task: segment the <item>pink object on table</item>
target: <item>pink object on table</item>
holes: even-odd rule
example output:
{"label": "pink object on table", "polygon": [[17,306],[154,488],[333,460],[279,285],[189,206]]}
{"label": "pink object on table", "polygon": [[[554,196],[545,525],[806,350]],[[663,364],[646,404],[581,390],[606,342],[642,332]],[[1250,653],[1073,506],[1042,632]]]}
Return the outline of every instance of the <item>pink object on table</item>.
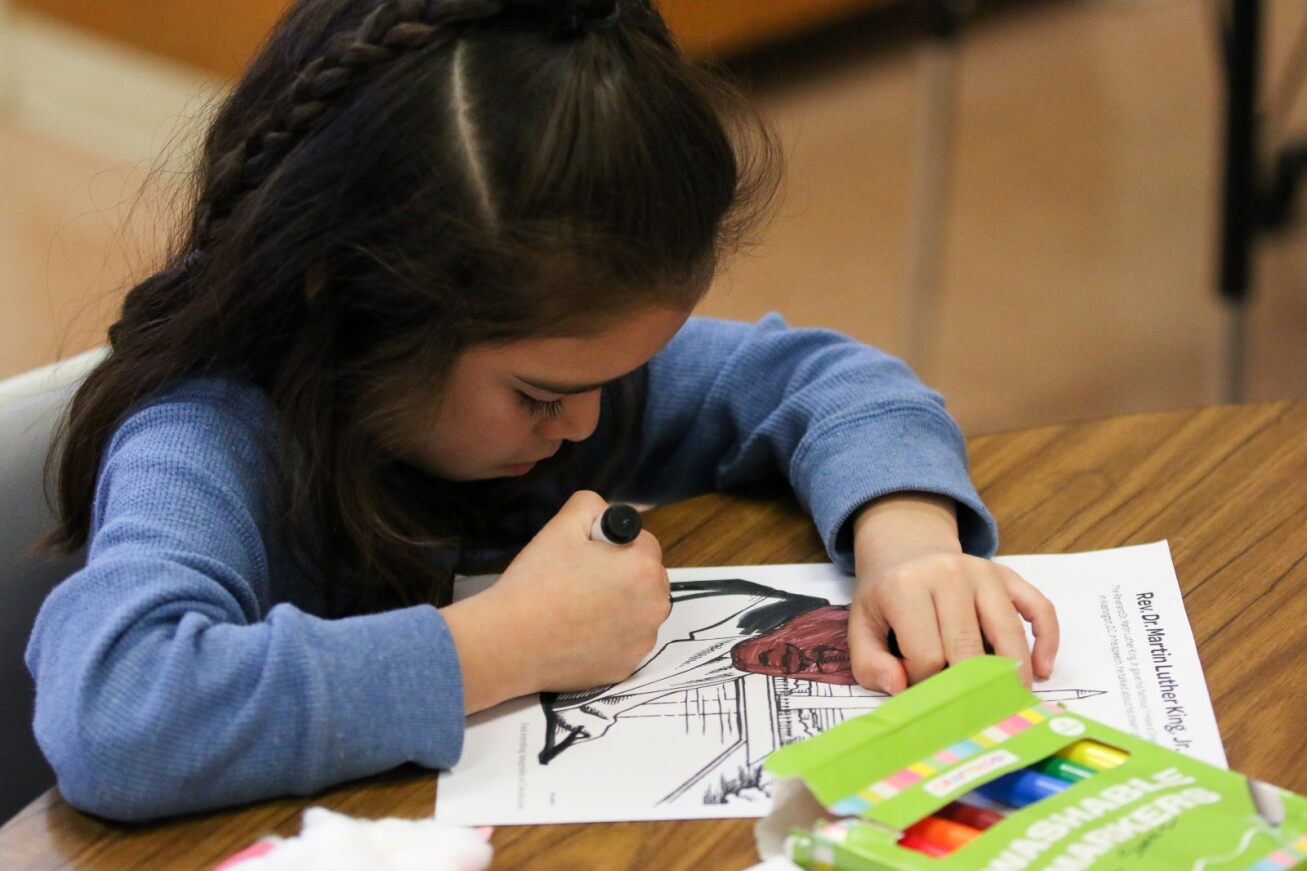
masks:
{"label": "pink object on table", "polygon": [[237,865],[247,860],[264,856],[276,847],[276,842],[269,840],[261,840],[228,858],[214,869],[214,871],[224,871]]}

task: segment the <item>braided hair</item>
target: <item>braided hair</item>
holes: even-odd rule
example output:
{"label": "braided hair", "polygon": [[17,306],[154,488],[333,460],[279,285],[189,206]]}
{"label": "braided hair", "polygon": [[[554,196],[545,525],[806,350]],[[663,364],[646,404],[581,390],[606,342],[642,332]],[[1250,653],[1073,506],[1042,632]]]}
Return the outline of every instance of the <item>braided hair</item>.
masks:
{"label": "braided hair", "polygon": [[355,29],[333,35],[323,53],[298,70],[290,87],[253,123],[251,132],[212,158],[193,232],[197,252],[242,195],[258,188],[293,146],[337,106],[344,93],[373,70],[409,52],[419,51],[440,39],[452,39],[458,25],[490,17],[502,9],[503,2],[432,2],[428,0],[390,0],[378,4]]}
{"label": "braided hair", "polygon": [[[432,566],[431,547],[457,549],[489,536],[490,506],[529,498],[543,476],[570,474],[566,452],[513,486],[466,487],[431,479],[384,451],[375,435],[402,413],[393,398],[415,388],[437,391],[461,352],[479,343],[588,332],[639,306],[693,306],[720,256],[746,239],[775,188],[777,156],[771,135],[731,86],[684,58],[650,0],[297,0],[213,116],[191,183],[193,205],[162,267],[130,290],[110,335],[110,354],[80,387],[50,464],[57,469],[60,525],[45,544],[72,551],[87,541],[99,460],[116,425],[135,408],[176,382],[209,374],[239,379],[263,390],[276,413],[281,534],[305,570],[360,611],[444,599],[451,571]],[[633,432],[641,408],[635,376],[606,390],[605,407],[620,434]],[[604,487],[610,470],[588,470],[572,484]]]}

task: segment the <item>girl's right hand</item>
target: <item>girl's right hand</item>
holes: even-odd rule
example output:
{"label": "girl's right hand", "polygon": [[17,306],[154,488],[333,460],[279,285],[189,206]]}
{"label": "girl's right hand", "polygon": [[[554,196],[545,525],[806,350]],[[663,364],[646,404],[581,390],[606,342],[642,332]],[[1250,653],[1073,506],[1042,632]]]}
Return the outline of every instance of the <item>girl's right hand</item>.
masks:
{"label": "girl's right hand", "polygon": [[590,529],[608,504],[597,492],[577,491],[510,564],[498,581],[486,591],[442,609],[462,665],[466,709],[469,714],[510,698],[535,692],[581,690],[626,679],[654,647],[659,627],[670,611],[669,583],[658,540],[646,530],[630,545],[620,546],[589,540]]}

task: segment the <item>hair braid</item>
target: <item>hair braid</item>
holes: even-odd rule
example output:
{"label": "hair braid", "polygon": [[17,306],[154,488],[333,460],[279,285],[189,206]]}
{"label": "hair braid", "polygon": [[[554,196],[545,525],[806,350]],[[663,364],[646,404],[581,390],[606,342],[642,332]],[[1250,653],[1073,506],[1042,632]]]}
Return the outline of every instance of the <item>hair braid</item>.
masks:
{"label": "hair braid", "polygon": [[210,240],[217,224],[230,214],[243,195],[260,186],[297,142],[328,115],[344,92],[369,71],[404,54],[430,46],[457,25],[489,18],[503,10],[503,0],[383,0],[353,32],[344,32],[332,38],[325,52],[302,68],[285,94],[254,125],[251,133],[215,160],[196,217],[193,236],[194,248],[201,248]]}

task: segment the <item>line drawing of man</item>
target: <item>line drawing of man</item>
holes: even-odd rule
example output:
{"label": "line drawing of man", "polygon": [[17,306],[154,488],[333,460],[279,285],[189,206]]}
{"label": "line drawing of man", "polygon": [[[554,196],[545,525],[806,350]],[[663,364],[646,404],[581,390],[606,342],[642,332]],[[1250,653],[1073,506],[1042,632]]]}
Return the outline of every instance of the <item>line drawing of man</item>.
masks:
{"label": "line drawing of man", "polygon": [[[674,620],[668,619],[653,652],[630,677],[618,683],[580,692],[540,695],[546,722],[544,745],[537,758],[543,766],[572,746],[604,736],[622,714],[671,694],[724,684],[752,674],[850,687],[853,697],[820,705],[844,709],[851,714],[864,712],[889,695],[860,687],[852,673],[847,637],[849,605],[832,605],[828,599],[789,592],[738,578],[675,582],[671,586]],[[1043,689],[1034,691],[1048,701],[1077,700],[1105,694],[1101,689]]]}
{"label": "line drawing of man", "polygon": [[542,694],[541,702],[546,718],[545,745],[537,757],[544,766],[569,747],[604,736],[622,713],[671,693],[707,687],[735,680],[748,672],[843,684],[853,684],[847,646],[848,606],[833,606],[827,599],[779,590],[739,578],[676,582],[670,586],[674,617],[665,623],[693,629],[661,633],[653,654],[625,681],[583,692]]}

